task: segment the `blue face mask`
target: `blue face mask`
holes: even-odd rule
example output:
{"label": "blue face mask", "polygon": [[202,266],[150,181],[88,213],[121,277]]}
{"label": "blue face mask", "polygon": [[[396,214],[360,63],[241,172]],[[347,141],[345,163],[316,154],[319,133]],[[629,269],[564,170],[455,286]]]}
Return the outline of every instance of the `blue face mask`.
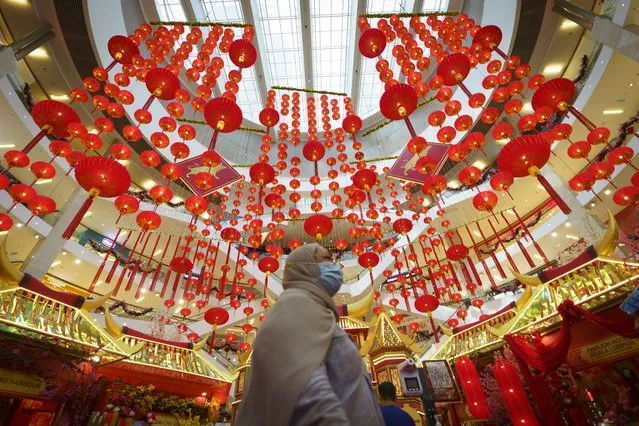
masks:
{"label": "blue face mask", "polygon": [[343,275],[341,265],[337,264],[327,263],[321,263],[318,265],[320,270],[320,275],[318,279],[319,284],[323,286],[326,289],[330,296],[333,296],[337,293],[343,282]]}

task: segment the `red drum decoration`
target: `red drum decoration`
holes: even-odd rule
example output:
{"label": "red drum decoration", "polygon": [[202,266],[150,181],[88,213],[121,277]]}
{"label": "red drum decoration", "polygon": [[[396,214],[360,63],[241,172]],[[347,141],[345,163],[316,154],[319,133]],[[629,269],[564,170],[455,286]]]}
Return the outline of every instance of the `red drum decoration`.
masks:
{"label": "red drum decoration", "polygon": [[313,214],[307,218],[304,222],[304,230],[306,234],[314,238],[318,241],[325,237],[331,232],[333,228],[333,224],[331,218],[325,215],[321,214]]}
{"label": "red drum decoration", "polygon": [[426,313],[429,319],[435,340],[436,343],[439,343],[439,339],[437,330],[433,319],[432,318],[432,314],[439,306],[439,300],[433,295],[426,294],[417,298],[414,303],[415,307],[419,312]]}
{"label": "red drum decoration", "polygon": [[374,28],[369,28],[361,34],[358,44],[360,52],[362,55],[368,58],[374,58],[379,56],[384,50],[386,46],[386,37],[381,30]]}
{"label": "red drum decoration", "polygon": [[109,158],[96,156],[83,159],[75,168],[75,176],[79,185],[89,193],[87,198],[61,237],[64,239],[69,239],[92,204],[95,197],[112,198],[123,194],[128,191],[131,184],[131,178],[129,173],[126,168],[116,161]]}
{"label": "red drum decoration", "polygon": [[529,425],[538,426],[537,419],[528,400],[526,393],[515,369],[506,359],[497,359],[493,366],[493,373],[503,399],[513,424],[520,425],[524,424]]}
{"label": "red drum decoration", "polygon": [[[486,397],[481,385],[481,382],[474,363],[471,359],[464,355],[458,358],[455,362],[455,368],[459,380],[461,384],[468,408],[473,417],[477,419],[486,419],[490,418],[490,411],[486,401]],[[454,318],[448,321],[455,321],[455,328],[458,323]]]}
{"label": "red drum decoration", "polygon": [[500,170],[510,172],[514,177],[535,176],[539,182],[546,190],[551,197],[557,204],[564,214],[568,214],[572,211],[556,192],[550,184],[541,174],[540,170],[546,163],[550,156],[550,146],[542,137],[535,135],[525,135],[513,139],[502,148],[497,157],[497,164]]}
{"label": "red drum decoration", "polygon": [[33,107],[31,114],[35,122],[41,130],[21,151],[27,155],[31,150],[45,135],[50,134],[60,139],[69,137],[69,133],[66,127],[71,123],[81,123],[80,118],[72,108],[65,104],[57,101],[49,100],[45,100],[36,103]]}

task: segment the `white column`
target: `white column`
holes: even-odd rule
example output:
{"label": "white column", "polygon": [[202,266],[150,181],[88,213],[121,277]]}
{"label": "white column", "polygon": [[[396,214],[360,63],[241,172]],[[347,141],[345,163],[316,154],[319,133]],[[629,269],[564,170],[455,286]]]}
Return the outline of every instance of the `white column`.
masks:
{"label": "white column", "polygon": [[40,238],[38,242],[31,251],[22,265],[22,271],[31,275],[35,278],[42,280],[46,274],[65,244],[66,240],[62,239],[62,235],[72,220],[79,209],[86,199],[86,192],[78,188],[72,194],[65,206],[63,212],[54,226],[46,238]]}

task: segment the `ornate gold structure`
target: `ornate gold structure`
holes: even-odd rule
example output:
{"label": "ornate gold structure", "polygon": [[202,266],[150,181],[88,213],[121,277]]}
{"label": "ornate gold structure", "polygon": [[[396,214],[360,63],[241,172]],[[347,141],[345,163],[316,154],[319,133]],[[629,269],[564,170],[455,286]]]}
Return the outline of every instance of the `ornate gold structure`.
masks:
{"label": "ornate gold structure", "polygon": [[633,282],[639,279],[639,262],[625,261],[610,257],[615,250],[619,232],[614,216],[609,212],[609,224],[605,233],[594,245],[568,264],[540,272],[537,276],[528,276],[514,273],[515,277],[526,287],[521,297],[513,304],[487,320],[453,330],[442,328],[449,337],[432,355],[433,359],[451,359],[476,352],[489,352],[503,345],[503,335],[510,333],[529,333],[533,331],[544,331],[558,324],[561,320],[557,308],[563,301],[570,300],[592,312],[617,302],[634,288]]}

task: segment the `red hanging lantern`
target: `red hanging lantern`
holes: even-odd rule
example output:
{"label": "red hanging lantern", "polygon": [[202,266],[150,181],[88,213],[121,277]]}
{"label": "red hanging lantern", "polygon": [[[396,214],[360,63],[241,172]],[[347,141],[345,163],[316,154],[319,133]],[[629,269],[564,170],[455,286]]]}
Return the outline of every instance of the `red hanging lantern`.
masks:
{"label": "red hanging lantern", "polygon": [[499,191],[506,191],[512,200],[512,196],[508,191],[510,187],[514,182],[514,178],[511,173],[504,171],[499,171],[492,176],[490,180],[490,185],[494,190]]}
{"label": "red hanging lantern", "polygon": [[586,159],[592,148],[591,144],[586,141],[578,141],[570,145],[567,149],[567,153],[570,158],[575,159]]}
{"label": "red hanging lantern", "polygon": [[630,147],[626,146],[622,146],[612,150],[608,155],[608,160],[615,165],[627,164],[635,170],[639,170],[632,164],[632,160],[634,157],[634,150]]}
{"label": "red hanging lantern", "polygon": [[116,161],[109,158],[96,156],[94,157],[88,157],[81,161],[75,168],[75,177],[79,185],[88,192],[88,197],[83,204],[61,237],[64,239],[69,239],[90,207],[95,197],[111,198],[121,195],[127,191],[131,184],[131,178],[129,173],[126,168]]}
{"label": "red hanging lantern", "polygon": [[639,206],[639,187],[635,186],[626,186],[621,188],[620,188],[615,192],[613,196],[613,200],[617,205],[624,206]]}
{"label": "red hanging lantern", "polygon": [[498,202],[498,197],[494,192],[490,191],[482,191],[475,195],[472,202],[475,209],[479,211],[487,211],[492,213],[494,209]]}
{"label": "red hanging lantern", "polygon": [[513,424],[521,424],[537,426],[538,422],[516,370],[512,364],[504,359],[497,359],[493,366],[493,373],[503,399]]}
{"label": "red hanging lantern", "polygon": [[471,166],[466,166],[459,172],[458,177],[463,184],[467,186],[474,186],[480,180],[481,176],[481,171],[477,167]]}
{"label": "red hanging lantern", "polygon": [[[465,397],[468,408],[473,417],[477,419],[488,419],[490,416],[490,411],[487,403],[485,394],[482,388],[481,382],[474,363],[471,359],[464,355],[456,359],[455,364],[455,369]],[[448,321],[456,321],[458,320],[452,319]]]}
{"label": "red hanging lantern", "polygon": [[513,139],[502,148],[497,157],[497,164],[500,170],[510,172],[514,177],[535,176],[539,182],[546,190],[551,197],[557,204],[564,214],[568,214],[572,211],[556,192],[550,184],[541,174],[540,170],[547,162],[550,156],[550,146],[543,138],[536,135],[525,135]]}
{"label": "red hanging lantern", "polygon": [[[31,212],[33,216],[41,216],[46,215],[52,213],[56,210],[56,204],[54,200],[48,197],[40,195],[36,195],[27,202],[27,207]],[[30,217],[29,221],[32,219]]]}
{"label": "red hanging lantern", "polygon": [[360,52],[362,55],[368,58],[374,58],[380,56],[386,47],[386,37],[381,30],[374,28],[369,28],[361,34],[358,44]]}
{"label": "red hanging lantern", "polygon": [[13,224],[13,221],[10,216],[4,213],[0,213],[0,232],[3,232],[7,231],[12,228]]}
{"label": "red hanging lantern", "polygon": [[262,258],[258,261],[258,269],[266,275],[265,279],[264,288],[264,294],[266,294],[268,286],[268,279],[270,274],[275,272],[280,268],[280,263],[277,258],[271,256],[267,256]]}
{"label": "red hanging lantern", "polygon": [[66,138],[70,135],[67,128],[70,123],[81,123],[80,118],[72,108],[65,104],[57,101],[49,100],[45,100],[36,103],[33,107],[31,114],[35,122],[41,130],[21,151],[26,154],[30,152],[31,150],[45,135],[50,134],[61,139]]}
{"label": "red hanging lantern", "polygon": [[214,150],[216,144],[218,132],[227,133],[233,132],[241,126],[242,120],[242,113],[241,109],[236,102],[226,97],[219,97],[211,100],[207,103],[204,109],[204,114],[207,124],[214,130],[212,138],[209,144],[209,150]]}
{"label": "red hanging lantern", "polygon": [[229,57],[236,66],[240,68],[249,68],[254,64],[257,58],[257,51],[251,42],[246,39],[242,38],[234,41],[230,44],[228,52],[229,52]]}
{"label": "red hanging lantern", "polygon": [[429,319],[436,343],[440,342],[439,341],[438,333],[434,322],[432,318],[432,314],[439,306],[439,300],[433,295],[426,294],[417,298],[414,303],[415,307],[419,312],[426,313]]}
{"label": "red hanging lantern", "polygon": [[331,232],[333,228],[333,224],[331,218],[325,215],[321,214],[315,214],[306,218],[304,222],[304,230],[306,234],[314,238],[318,241],[325,237]]}
{"label": "red hanging lantern", "polygon": [[140,204],[138,199],[133,196],[126,194],[124,194],[119,196],[115,199],[114,204],[119,213],[118,218],[115,223],[117,224],[120,219],[122,215],[132,214],[138,212]]}
{"label": "red hanging lantern", "polygon": [[214,345],[215,335],[215,331],[218,326],[227,323],[229,319],[229,313],[224,309],[220,307],[212,307],[205,312],[204,317],[205,321],[212,326],[212,334],[209,341],[209,352],[213,352],[212,351]]}
{"label": "red hanging lantern", "polygon": [[461,261],[468,256],[469,252],[468,248],[462,244],[451,245],[446,251],[446,254],[449,259],[455,261]]}
{"label": "red hanging lantern", "polygon": [[145,211],[139,212],[136,218],[136,222],[141,229],[145,231],[156,230],[161,224],[161,217],[154,211],[149,210]]}

